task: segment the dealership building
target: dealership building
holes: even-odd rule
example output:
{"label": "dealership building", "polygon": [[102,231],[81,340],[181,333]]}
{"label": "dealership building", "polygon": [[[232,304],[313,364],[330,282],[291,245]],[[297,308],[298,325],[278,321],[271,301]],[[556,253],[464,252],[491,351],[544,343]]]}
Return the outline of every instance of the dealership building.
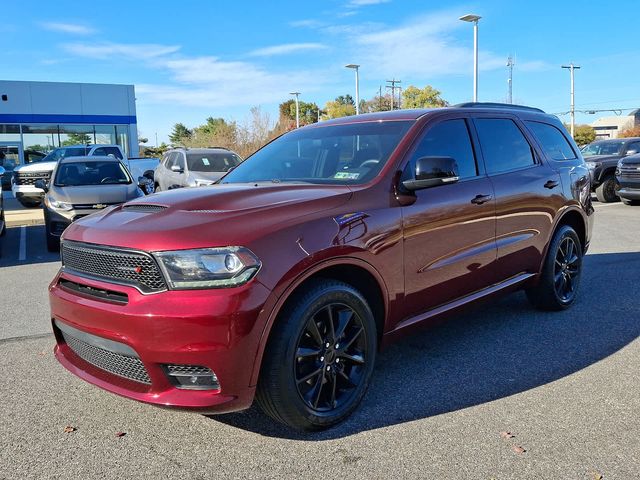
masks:
{"label": "dealership building", "polygon": [[134,85],[126,85],[17,81],[8,81],[0,80],[0,149],[6,153],[15,152],[18,156],[16,164],[24,164],[25,156],[34,151],[45,153],[57,147],[75,143],[117,144],[121,146],[130,158],[138,155],[137,127]]}

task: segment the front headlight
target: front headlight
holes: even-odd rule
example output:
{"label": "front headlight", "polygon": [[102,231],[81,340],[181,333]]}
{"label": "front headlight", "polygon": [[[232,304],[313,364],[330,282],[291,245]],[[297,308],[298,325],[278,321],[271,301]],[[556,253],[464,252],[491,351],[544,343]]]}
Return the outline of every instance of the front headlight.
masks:
{"label": "front headlight", "polygon": [[202,186],[208,186],[213,184],[214,182],[207,180],[195,180],[195,186],[199,187]]}
{"label": "front headlight", "polygon": [[65,211],[69,211],[73,209],[73,208],[72,204],[66,202],[56,201],[55,199],[51,199],[47,194],[44,198],[44,202],[47,207],[58,210]]}
{"label": "front headlight", "polygon": [[242,285],[254,277],[261,265],[257,257],[248,249],[241,247],[223,247],[188,250],[156,252],[152,254],[157,257],[171,289],[225,288]]}

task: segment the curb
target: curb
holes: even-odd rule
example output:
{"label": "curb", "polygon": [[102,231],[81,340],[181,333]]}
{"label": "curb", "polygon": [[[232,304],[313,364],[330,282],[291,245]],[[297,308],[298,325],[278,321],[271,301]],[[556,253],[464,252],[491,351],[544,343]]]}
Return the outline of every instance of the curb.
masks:
{"label": "curb", "polygon": [[40,225],[44,225],[44,220],[43,215],[41,210],[36,212],[12,211],[5,211],[5,222],[7,227],[26,226]]}

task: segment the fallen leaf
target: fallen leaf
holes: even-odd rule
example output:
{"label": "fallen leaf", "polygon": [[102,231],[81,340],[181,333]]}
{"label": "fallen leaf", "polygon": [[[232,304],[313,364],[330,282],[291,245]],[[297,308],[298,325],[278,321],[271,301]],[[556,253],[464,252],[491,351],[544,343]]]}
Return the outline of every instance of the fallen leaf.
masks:
{"label": "fallen leaf", "polygon": [[124,432],[118,431],[120,432],[116,432],[115,435],[117,437],[122,437],[126,435],[126,432]]}
{"label": "fallen leaf", "polygon": [[39,356],[45,356],[46,354],[46,352],[42,351],[40,353],[39,351]]}
{"label": "fallen leaf", "polygon": [[595,472],[594,471],[593,476],[594,480],[603,480],[603,478],[604,478],[602,474]]}
{"label": "fallen leaf", "polygon": [[64,433],[69,433],[73,432],[77,430],[78,429],[72,426],[68,425],[64,428]]}
{"label": "fallen leaf", "polygon": [[513,446],[512,449],[515,453],[520,454],[525,453],[526,451],[523,447],[519,446]]}
{"label": "fallen leaf", "polygon": [[516,436],[511,433],[512,432],[505,431],[501,431],[500,434],[501,438],[506,439],[514,438]]}

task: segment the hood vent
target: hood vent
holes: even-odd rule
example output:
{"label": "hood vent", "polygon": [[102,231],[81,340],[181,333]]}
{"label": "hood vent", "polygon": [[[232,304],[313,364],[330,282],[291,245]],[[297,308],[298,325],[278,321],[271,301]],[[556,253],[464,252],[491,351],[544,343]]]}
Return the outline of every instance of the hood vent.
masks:
{"label": "hood vent", "polygon": [[123,206],[124,210],[140,212],[152,213],[156,212],[161,211],[168,207],[162,205],[146,204],[135,204],[131,204]]}

